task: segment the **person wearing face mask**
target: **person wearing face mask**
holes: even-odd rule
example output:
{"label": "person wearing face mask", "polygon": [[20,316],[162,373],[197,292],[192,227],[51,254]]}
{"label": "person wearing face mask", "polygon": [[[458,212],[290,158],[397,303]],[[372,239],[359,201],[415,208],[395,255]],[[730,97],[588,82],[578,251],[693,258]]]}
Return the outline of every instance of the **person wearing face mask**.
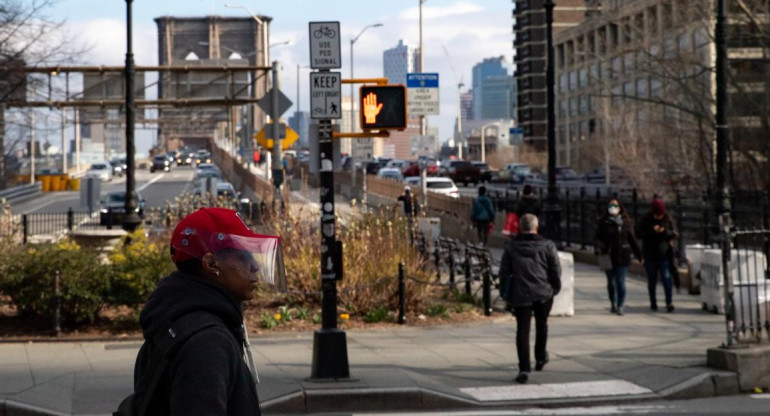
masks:
{"label": "person wearing face mask", "polygon": [[150,296],[139,317],[145,340],[136,359],[134,375],[134,394],[125,400],[115,414],[193,415],[260,415],[256,384],[258,380],[243,319],[243,303],[253,298],[259,282],[271,284],[279,290],[284,289],[286,284],[280,252],[280,237],[252,233],[236,211],[222,208],[202,208],[181,219],[171,237],[170,251],[177,270],[159,281],[157,288]]}
{"label": "person wearing face mask", "polygon": [[659,276],[663,284],[665,296],[666,308],[669,313],[675,310],[672,299],[672,278],[670,270],[671,266],[669,252],[671,248],[671,242],[678,236],[673,219],[666,212],[665,202],[656,198],[651,203],[649,212],[642,217],[638,223],[636,229],[637,236],[642,242],[642,247],[645,269],[647,276],[650,305],[651,311],[657,311],[656,288]]}
{"label": "person wearing face mask", "polygon": [[605,269],[609,299],[611,303],[611,312],[620,315],[624,314],[624,304],[626,292],[625,278],[630,265],[632,253],[640,262],[642,259],[641,252],[634,235],[633,221],[627,214],[621,203],[616,199],[611,199],[608,203],[606,212],[599,220],[596,233],[596,240],[600,254],[608,256],[610,261],[609,268]]}

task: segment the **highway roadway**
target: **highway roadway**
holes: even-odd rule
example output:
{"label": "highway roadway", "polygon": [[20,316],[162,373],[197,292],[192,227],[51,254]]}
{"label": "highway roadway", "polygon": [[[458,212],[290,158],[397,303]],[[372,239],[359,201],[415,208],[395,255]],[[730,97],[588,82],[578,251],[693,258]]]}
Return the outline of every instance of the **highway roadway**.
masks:
{"label": "highway roadway", "polygon": [[[145,169],[136,171],[136,189],[145,200],[145,209],[165,206],[165,201],[183,193],[192,191],[193,168],[189,166],[174,167],[170,172],[161,172],[151,173]],[[80,191],[45,192],[29,200],[11,204],[11,209],[14,214],[53,213],[64,213],[70,208],[76,211],[82,211],[88,208],[80,205]],[[126,182],[126,177],[115,177],[111,182],[101,182],[101,195],[105,195],[109,192],[117,190],[125,190]]]}

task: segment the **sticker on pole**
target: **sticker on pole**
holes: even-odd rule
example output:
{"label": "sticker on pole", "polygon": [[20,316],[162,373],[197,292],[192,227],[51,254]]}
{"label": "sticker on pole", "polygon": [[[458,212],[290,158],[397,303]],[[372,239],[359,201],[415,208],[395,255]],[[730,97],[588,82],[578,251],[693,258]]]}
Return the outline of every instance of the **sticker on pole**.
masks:
{"label": "sticker on pole", "polygon": [[310,51],[310,66],[314,69],[336,69],[341,68],[341,59],[340,22],[309,22],[309,29]]}
{"label": "sticker on pole", "polygon": [[342,118],[341,111],[341,73],[337,72],[310,72],[311,119],[338,119]]}

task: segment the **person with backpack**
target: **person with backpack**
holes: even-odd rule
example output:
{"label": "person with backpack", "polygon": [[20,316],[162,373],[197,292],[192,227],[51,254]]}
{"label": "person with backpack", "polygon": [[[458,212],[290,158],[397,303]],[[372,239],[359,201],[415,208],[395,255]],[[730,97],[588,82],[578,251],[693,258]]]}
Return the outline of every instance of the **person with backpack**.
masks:
{"label": "person with backpack", "polygon": [[495,209],[492,201],[486,194],[486,189],[483,185],[478,188],[478,196],[473,200],[470,218],[476,227],[477,231],[478,239],[481,244],[486,245],[489,232],[490,224],[494,222],[495,218]]}
{"label": "person with backpack", "polygon": [[285,277],[271,274],[276,263],[258,259],[279,259],[279,237],[254,234],[235,211],[222,208],[201,208],[181,220],[171,236],[170,252],[177,270],[161,280],[141,311],[140,320],[145,340],[136,359],[134,377],[134,393],[125,400],[114,415],[260,415],[260,408],[256,385],[258,381],[243,320],[242,303],[254,297],[259,281],[285,286]]}

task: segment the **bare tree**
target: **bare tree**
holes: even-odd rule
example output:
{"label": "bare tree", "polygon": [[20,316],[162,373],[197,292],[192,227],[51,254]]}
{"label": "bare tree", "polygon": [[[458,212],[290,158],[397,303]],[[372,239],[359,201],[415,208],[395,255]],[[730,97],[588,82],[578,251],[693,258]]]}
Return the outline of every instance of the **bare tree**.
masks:
{"label": "bare tree", "polygon": [[8,176],[6,165],[15,146],[10,146],[22,139],[18,136],[12,139],[10,143],[6,142],[6,122],[5,115],[6,103],[11,100],[25,100],[29,90],[36,88],[41,80],[27,76],[24,68],[30,66],[67,64],[71,63],[85,52],[85,48],[80,46],[63,28],[64,21],[57,20],[48,14],[55,0],[0,0],[0,156],[0,189],[5,188]]}

